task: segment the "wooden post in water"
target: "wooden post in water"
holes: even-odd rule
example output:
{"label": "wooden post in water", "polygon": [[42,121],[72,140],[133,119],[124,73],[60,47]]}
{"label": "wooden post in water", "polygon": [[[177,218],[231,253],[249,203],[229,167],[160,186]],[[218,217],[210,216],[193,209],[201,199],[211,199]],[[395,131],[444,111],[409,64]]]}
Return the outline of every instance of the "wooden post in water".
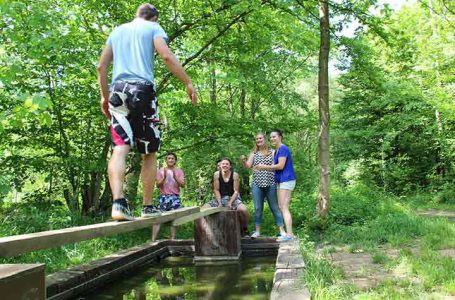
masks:
{"label": "wooden post in water", "polygon": [[241,250],[241,230],[237,211],[227,211],[209,215],[195,221],[195,262],[208,262],[227,261],[232,260],[236,261],[240,258]]}

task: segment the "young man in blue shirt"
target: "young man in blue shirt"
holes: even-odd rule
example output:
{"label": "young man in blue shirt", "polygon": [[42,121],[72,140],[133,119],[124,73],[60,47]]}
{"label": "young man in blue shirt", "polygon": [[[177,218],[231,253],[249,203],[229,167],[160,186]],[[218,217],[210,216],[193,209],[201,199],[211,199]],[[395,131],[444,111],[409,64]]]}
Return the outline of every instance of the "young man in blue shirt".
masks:
{"label": "young man in blue shirt", "polygon": [[[101,109],[103,113],[110,121],[111,125],[110,129],[114,148],[109,162],[108,171],[111,190],[113,197],[112,218],[119,221],[134,219],[129,209],[123,193],[123,187],[126,165],[126,158],[131,148],[135,145],[142,156],[141,178],[143,185],[143,206],[141,217],[149,217],[160,213],[152,205],[152,201],[156,172],[156,153],[159,149],[161,140],[161,131],[159,125],[159,110],[154,83],[154,67],[155,51],[159,54],[170,71],[185,84],[187,93],[194,106],[197,102],[197,94],[191,80],[185,72],[181,64],[169,48],[166,42],[168,38],[165,32],[157,22],[159,12],[152,4],[143,4],[137,9],[136,17],[133,21],[121,25],[114,29],[110,35],[102,52],[97,69],[101,95]],[[113,72],[112,81],[109,90],[108,83],[108,67],[113,62]]]}

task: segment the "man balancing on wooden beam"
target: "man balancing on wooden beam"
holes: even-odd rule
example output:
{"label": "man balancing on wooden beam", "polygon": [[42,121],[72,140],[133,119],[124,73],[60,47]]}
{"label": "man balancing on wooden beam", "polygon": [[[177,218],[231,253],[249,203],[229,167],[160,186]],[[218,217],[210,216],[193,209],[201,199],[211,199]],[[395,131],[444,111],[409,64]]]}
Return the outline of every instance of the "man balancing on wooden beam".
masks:
{"label": "man balancing on wooden beam", "polygon": [[[100,58],[98,66],[98,77],[101,93],[101,111],[110,121],[110,129],[113,146],[113,150],[108,167],[109,181],[114,202],[112,208],[112,219],[120,221],[134,219],[123,193],[123,187],[126,165],[126,158],[131,148],[135,146],[142,155],[141,179],[143,186],[143,202],[142,217],[150,217],[161,213],[152,204],[152,200],[157,166],[156,161],[156,153],[159,149],[161,140],[161,132],[159,118],[159,110],[154,81],[154,52],[157,52],[171,72],[186,85],[186,91],[191,100],[193,105],[197,105],[197,94],[191,80],[178,60],[168,47],[166,41],[168,37],[162,27],[157,23],[158,15],[157,9],[152,4],[144,4],[137,7],[136,18],[132,21],[121,25],[114,29],[108,38]],[[113,71],[110,89],[108,85],[108,67],[113,61]]]}

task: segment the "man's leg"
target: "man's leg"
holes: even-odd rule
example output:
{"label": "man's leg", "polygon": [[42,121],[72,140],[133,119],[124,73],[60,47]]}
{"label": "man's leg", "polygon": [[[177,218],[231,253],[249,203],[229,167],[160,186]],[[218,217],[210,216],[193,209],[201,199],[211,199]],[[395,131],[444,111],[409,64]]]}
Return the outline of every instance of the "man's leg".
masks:
{"label": "man's leg", "polygon": [[141,180],[143,185],[143,205],[148,206],[152,205],[153,194],[154,190],[156,177],[157,167],[156,153],[150,153],[148,154],[143,154],[142,157]]}
{"label": "man's leg", "polygon": [[170,228],[171,236],[171,240],[175,240],[176,238],[176,228],[178,227],[174,226],[171,226]]}
{"label": "man's leg", "polygon": [[130,145],[120,145],[114,147],[109,163],[108,168],[108,172],[110,185],[113,198],[112,212],[111,215],[114,220],[122,221],[127,220],[133,220],[134,218],[129,210],[127,201],[124,197],[123,188],[123,184],[125,175],[126,165],[126,158],[128,154],[130,149]]}
{"label": "man's leg", "polygon": [[119,146],[114,146],[112,154],[109,162],[108,169],[109,181],[113,198],[113,200],[124,198],[123,190],[123,186],[126,168],[126,158],[130,150],[130,145],[121,145]]}
{"label": "man's leg", "polygon": [[156,241],[156,239],[158,235],[160,230],[160,225],[162,224],[155,224],[154,226],[153,224],[152,235],[152,242]]}

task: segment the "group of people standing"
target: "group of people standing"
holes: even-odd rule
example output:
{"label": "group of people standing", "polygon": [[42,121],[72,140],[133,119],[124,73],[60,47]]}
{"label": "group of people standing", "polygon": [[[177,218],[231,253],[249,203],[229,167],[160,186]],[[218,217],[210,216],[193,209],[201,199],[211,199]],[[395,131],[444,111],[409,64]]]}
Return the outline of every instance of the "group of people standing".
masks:
{"label": "group of people standing", "polygon": [[[185,72],[182,66],[167,45],[168,37],[164,30],[157,22],[159,13],[155,6],[148,3],[139,6],[134,20],[116,27],[109,36],[101,55],[97,69],[101,95],[101,112],[110,120],[110,130],[113,148],[108,167],[109,182],[113,198],[112,219],[120,221],[134,219],[123,193],[123,186],[126,168],[126,158],[132,147],[136,147],[142,156],[141,179],[143,187],[143,206],[141,217],[155,216],[164,211],[181,208],[180,190],[185,184],[183,172],[175,166],[177,159],[176,153],[167,153],[166,158],[166,166],[157,171],[157,161],[156,154],[161,144],[161,132],[158,103],[154,82],[154,69],[155,51],[161,57],[168,68],[176,77],[186,85],[186,91],[193,105],[197,104],[197,93],[190,78]],[[267,199],[280,231],[279,241],[293,240],[292,220],[289,208],[291,193],[295,186],[295,176],[291,154],[288,147],[282,143],[282,130],[272,130],[270,138],[274,151],[267,146],[265,134],[257,134],[254,149],[248,158],[242,157],[243,166],[253,169],[253,178],[252,193],[255,207],[254,218],[256,229],[251,236],[255,238],[260,236],[264,200]],[[210,206],[225,206],[238,211],[243,228],[246,232],[249,217],[248,212],[239,195],[239,176],[231,168],[231,161],[226,158],[219,161],[219,167],[213,178],[215,200],[209,203]],[[157,207],[152,204],[155,182],[161,191]],[[113,63],[112,80],[108,85],[108,67]],[[155,225],[153,231],[153,241],[157,237],[160,225]],[[171,228],[171,237],[175,239],[175,228]]]}

